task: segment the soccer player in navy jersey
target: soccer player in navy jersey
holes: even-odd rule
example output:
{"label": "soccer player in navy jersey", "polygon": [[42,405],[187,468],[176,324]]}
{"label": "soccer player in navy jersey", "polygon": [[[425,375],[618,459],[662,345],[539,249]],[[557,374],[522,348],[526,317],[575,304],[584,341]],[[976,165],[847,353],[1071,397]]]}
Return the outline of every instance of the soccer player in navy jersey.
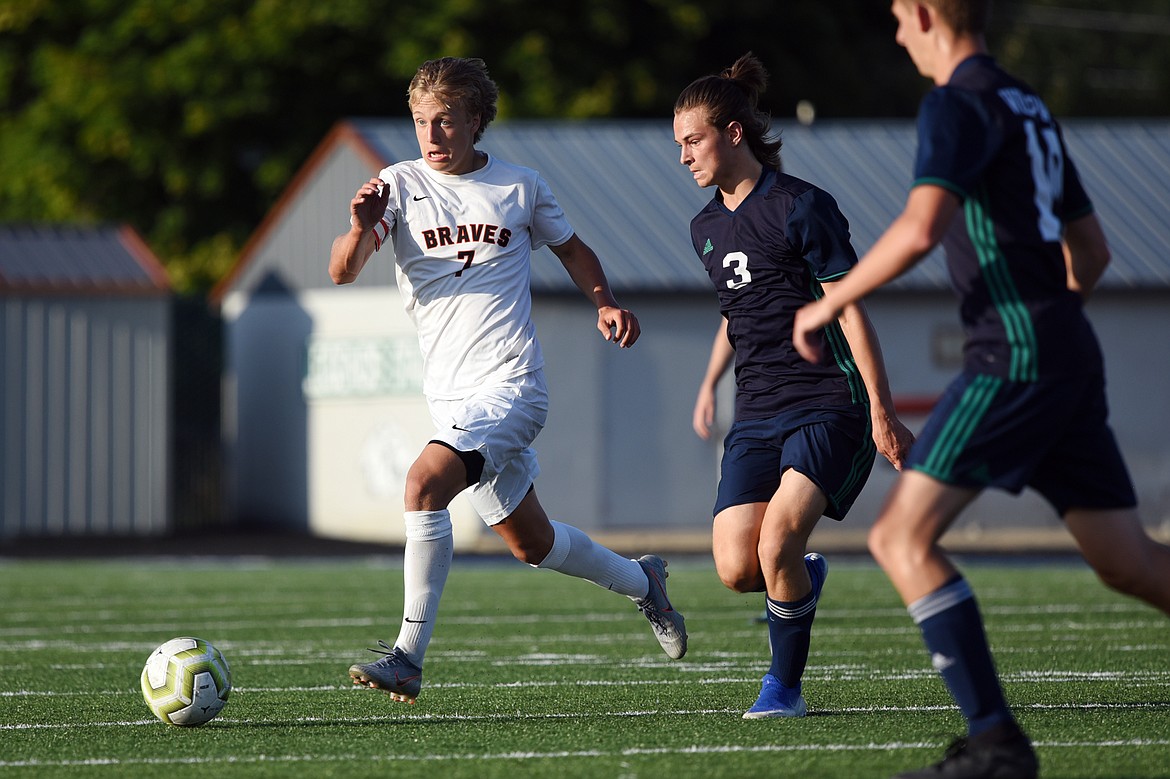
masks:
{"label": "soccer player in navy jersey", "polygon": [[757,699],[744,718],[803,716],[807,712],[800,681],[808,658],[811,627],[828,566],[821,554],[806,554],[808,538],[822,514],[842,520],[868,478],[877,448],[897,467],[914,439],[896,417],[876,335],[862,305],[849,306],[814,336],[835,358],[823,365],[807,363],[794,349],[790,336],[795,311],[837,283],[857,262],[845,220],[832,196],[812,184],[780,172],[780,139],[771,135],[768,117],[756,107],[768,75],[759,61],[748,53],[720,75],[700,78],[683,90],[675,104],[674,131],[681,158],[699,186],[717,188],[712,201],[691,221],[692,242],[716,289],[726,328],[713,347],[713,367],[735,360],[736,387],[735,420],[727,436],[714,512],[713,552],[719,578],[737,592],[765,592],[772,660]]}
{"label": "soccer player in navy jersey", "polygon": [[1107,421],[1102,355],[1082,305],[1110,261],[1107,243],[1053,117],[1033,90],[1001,69],[988,53],[984,35],[990,0],[893,0],[897,42],[906,49],[921,74],[935,83],[920,107],[914,181],[903,211],[841,284],[797,314],[793,337],[799,351],[811,360],[824,359],[817,332],[843,308],[906,271],[942,241],[966,332],[964,368],[935,407],[869,536],[869,548],[892,581],[919,627],[932,660],[966,719],[968,732],[938,764],[903,777],[1032,777],[1038,774],[1038,759],[1005,701],[970,586],[937,544],[944,532],[983,488],[996,487],[1017,493],[1029,485],[1046,498],[1060,515],[1085,558],[1105,584],[1170,613],[1170,548],[1151,540],[1137,517],[1133,487]]}

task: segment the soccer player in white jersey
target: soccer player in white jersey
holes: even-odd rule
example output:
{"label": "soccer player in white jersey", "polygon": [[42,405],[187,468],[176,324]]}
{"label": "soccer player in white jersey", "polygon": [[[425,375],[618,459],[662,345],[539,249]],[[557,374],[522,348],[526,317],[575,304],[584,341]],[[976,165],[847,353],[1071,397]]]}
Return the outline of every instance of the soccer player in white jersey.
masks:
{"label": "soccer player in white jersey", "polygon": [[390,165],[360,187],[350,203],[350,229],[334,240],[328,271],[336,284],[352,283],[376,251],[390,241],[404,307],[417,329],[423,357],[423,386],[436,432],[408,471],[405,489],[404,606],[400,631],[393,647],[379,641],[383,658],[348,669],[354,683],[384,690],[397,700],[413,703],[420,691],[424,656],[434,629],[440,598],[452,560],[450,502],[465,489],[474,508],[521,562],[582,578],[629,597],[646,616],[663,650],[674,660],[683,657],[688,643],[682,615],[673,609],[665,591],[666,563],[655,554],[629,560],[598,544],[577,528],[548,519],[532,485],[540,469],[531,445],[545,423],[548,407],[542,355],[531,317],[530,268],[532,250],[548,245],[598,313],[597,326],[603,337],[624,349],[633,346],[641,333],[637,317],[617,304],[597,255],[574,232],[545,181],[536,171],[494,158],[475,147],[496,112],[498,90],[481,59],[448,57],[424,62],[411,81],[407,95],[422,157]]}

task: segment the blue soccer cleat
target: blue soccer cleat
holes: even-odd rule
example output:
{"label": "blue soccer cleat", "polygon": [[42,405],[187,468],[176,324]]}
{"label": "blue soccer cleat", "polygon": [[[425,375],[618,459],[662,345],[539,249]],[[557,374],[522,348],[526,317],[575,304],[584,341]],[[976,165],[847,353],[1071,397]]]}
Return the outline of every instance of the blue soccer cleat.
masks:
{"label": "blue soccer cleat", "polygon": [[[773,675],[769,673],[764,676],[760,693],[756,702],[742,717],[746,719],[785,717],[804,717],[807,712],[807,706],[802,696],[799,684],[794,688],[788,688]],[[813,552],[805,555],[804,560],[809,573],[815,598],[818,601],[829,571],[827,561],[821,554]],[[771,651],[771,637],[769,633],[769,647]]]}
{"label": "blue soccer cleat", "polygon": [[826,559],[820,553],[812,552],[804,556],[805,564],[812,581],[812,586],[818,600],[827,577],[828,569],[828,564]]}
{"label": "blue soccer cleat", "polygon": [[744,719],[776,718],[787,717],[804,717],[807,712],[806,704],[801,694],[799,685],[795,688],[787,688],[774,676],[770,673],[764,675],[760,693],[758,699],[748,711],[743,714]]}

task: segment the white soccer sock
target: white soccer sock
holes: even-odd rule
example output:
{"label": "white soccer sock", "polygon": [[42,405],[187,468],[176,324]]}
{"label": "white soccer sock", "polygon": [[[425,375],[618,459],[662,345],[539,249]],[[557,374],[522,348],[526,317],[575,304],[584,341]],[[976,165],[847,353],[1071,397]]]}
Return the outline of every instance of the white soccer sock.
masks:
{"label": "white soccer sock", "polygon": [[395,646],[401,649],[414,664],[421,668],[426,650],[432,636],[439,603],[453,559],[452,529],[449,510],[405,512],[406,542],[404,556],[404,595],[403,618]]}
{"label": "white soccer sock", "polygon": [[552,548],[544,560],[532,567],[549,569],[590,581],[602,587],[627,596],[636,600],[645,598],[648,592],[648,581],[646,573],[636,561],[621,556],[603,546],[592,541],[589,536],[577,528],[555,521],[549,521],[554,530],[554,540]]}

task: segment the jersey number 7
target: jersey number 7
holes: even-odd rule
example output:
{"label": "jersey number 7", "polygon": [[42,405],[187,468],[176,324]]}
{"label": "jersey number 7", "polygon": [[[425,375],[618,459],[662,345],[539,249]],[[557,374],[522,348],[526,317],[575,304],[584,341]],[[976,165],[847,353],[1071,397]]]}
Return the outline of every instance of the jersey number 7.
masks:
{"label": "jersey number 7", "polygon": [[457,253],[457,258],[461,260],[466,260],[461,269],[454,274],[455,277],[461,277],[463,271],[469,268],[472,264],[474,258],[475,252],[474,250],[462,250]]}

